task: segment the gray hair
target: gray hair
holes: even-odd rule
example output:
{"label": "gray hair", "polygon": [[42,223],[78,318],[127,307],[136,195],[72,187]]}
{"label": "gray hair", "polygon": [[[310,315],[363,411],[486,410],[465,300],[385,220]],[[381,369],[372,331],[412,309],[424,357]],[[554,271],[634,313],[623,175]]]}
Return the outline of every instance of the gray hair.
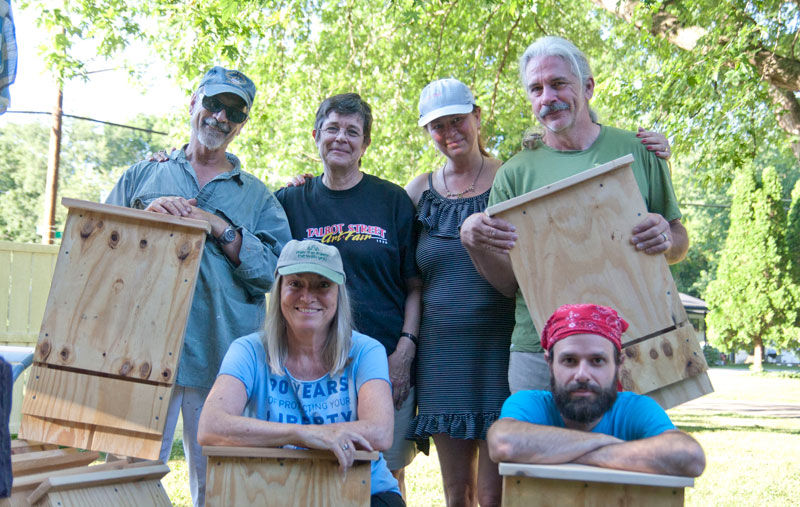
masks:
{"label": "gray hair", "polygon": [[[353,328],[351,307],[348,293],[345,284],[339,284],[338,289],[338,302],[336,312],[328,330],[327,337],[323,347],[323,362],[328,369],[331,376],[335,375],[343,370],[347,364],[351,345]],[[281,310],[281,288],[284,277],[278,273],[273,284],[268,301],[265,326],[261,337],[266,353],[267,364],[274,374],[283,375],[285,362],[288,352],[288,333],[286,320]]]}
{"label": "gray hair", "polygon": [[[555,36],[546,36],[538,39],[528,46],[519,61],[521,83],[527,95],[528,85],[526,77],[526,68],[531,60],[538,57],[555,56],[562,58],[569,66],[572,72],[578,79],[582,87],[586,84],[587,80],[593,76],[589,63],[585,55],[571,42],[563,38]],[[597,116],[593,109],[589,108],[590,117],[593,122],[597,122]]]}

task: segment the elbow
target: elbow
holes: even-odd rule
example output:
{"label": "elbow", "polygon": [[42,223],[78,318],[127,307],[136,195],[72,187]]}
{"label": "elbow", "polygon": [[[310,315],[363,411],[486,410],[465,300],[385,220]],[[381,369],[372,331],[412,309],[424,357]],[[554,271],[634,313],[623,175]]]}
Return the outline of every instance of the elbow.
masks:
{"label": "elbow", "polygon": [[374,450],[379,451],[386,451],[392,447],[394,434],[393,424],[379,428],[370,440],[370,443]]}
{"label": "elbow", "polygon": [[684,471],[686,476],[693,477],[699,477],[703,472],[706,466],[706,458],[704,452],[698,443],[697,448],[687,457],[687,462]]}
{"label": "elbow", "polygon": [[501,431],[494,431],[491,427],[487,435],[487,443],[490,459],[496,463],[512,461],[513,456],[513,444]]}
{"label": "elbow", "polygon": [[197,438],[198,443],[202,446],[206,446],[225,445],[225,437],[215,426],[213,417],[208,417],[206,411],[204,410],[200,417],[198,425]]}

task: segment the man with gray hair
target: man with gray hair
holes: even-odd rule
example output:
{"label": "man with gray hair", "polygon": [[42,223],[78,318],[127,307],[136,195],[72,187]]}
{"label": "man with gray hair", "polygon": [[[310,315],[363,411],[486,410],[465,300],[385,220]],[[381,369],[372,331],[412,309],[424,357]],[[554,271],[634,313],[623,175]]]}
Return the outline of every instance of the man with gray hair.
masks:
{"label": "man with gray hair", "polygon": [[[595,82],[587,59],[571,42],[559,37],[543,37],[529,46],[520,60],[521,79],[535,116],[544,128],[544,134],[527,137],[523,150],[508,161],[500,168],[494,181],[489,200],[490,206],[571,176],[581,171],[631,153],[635,159],[632,168],[649,213],[645,219],[632,230],[632,248],[650,255],[664,255],[669,263],[676,263],[683,259],[688,249],[688,236],[680,220],[681,216],[666,163],[655,156],[653,150],[662,156],[664,141],[658,151],[634,133],[599,124],[588,104],[594,93]],[[479,272],[500,292],[510,297],[516,295],[515,326],[513,333],[509,366],[509,382],[512,393],[525,389],[549,389],[549,371],[538,336],[512,270],[508,254],[517,239],[513,226],[504,220],[490,217],[484,213],[476,213],[466,219],[461,228],[461,239]]]}
{"label": "man with gray hair", "polygon": [[246,124],[256,91],[254,83],[242,73],[216,66],[206,73],[190,101],[191,127],[190,141],[180,150],[175,150],[164,163],[145,161],[135,164],[124,173],[107,199],[106,203],[207,221],[213,230],[206,242],[186,330],[174,393],[169,407],[160,459],[164,462],[168,461],[179,411],[183,416],[183,444],[188,463],[191,492],[195,507],[205,505],[206,460],[197,441],[197,426],[203,404],[230,343],[263,327],[265,312],[265,292],[269,291],[274,280],[275,267],[282,248],[291,238],[288,222],[282,207],[265,185],[253,175],[242,171],[239,159],[225,150]]}

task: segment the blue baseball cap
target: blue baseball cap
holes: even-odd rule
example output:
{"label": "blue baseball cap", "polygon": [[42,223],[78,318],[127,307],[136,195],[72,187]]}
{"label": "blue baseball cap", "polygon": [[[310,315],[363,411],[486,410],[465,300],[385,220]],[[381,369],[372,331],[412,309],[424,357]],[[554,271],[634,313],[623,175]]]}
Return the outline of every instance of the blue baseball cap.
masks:
{"label": "blue baseball cap", "polygon": [[219,66],[215,66],[205,74],[197,89],[203,87],[205,95],[212,96],[224,93],[232,93],[242,98],[245,102],[249,111],[252,107],[252,105],[256,92],[256,88],[252,80],[242,73],[236,70],[229,70]]}
{"label": "blue baseball cap", "polygon": [[463,82],[453,78],[446,78],[429,83],[421,92],[419,103],[419,117],[418,126],[424,126],[439,117],[456,114],[464,114],[472,112],[475,105],[475,101],[471,91]]}

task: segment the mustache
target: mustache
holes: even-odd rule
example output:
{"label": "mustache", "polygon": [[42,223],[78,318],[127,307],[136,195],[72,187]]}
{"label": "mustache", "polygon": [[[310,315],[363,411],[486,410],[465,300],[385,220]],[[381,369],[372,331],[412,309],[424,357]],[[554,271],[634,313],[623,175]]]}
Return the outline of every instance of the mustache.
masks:
{"label": "mustache", "polygon": [[576,381],[566,386],[566,392],[571,393],[579,390],[590,391],[598,394],[602,392],[602,388],[598,385],[591,384],[587,381]]}
{"label": "mustache", "polygon": [[203,120],[203,125],[212,127],[227,134],[231,131],[231,126],[226,123],[220,123],[215,119],[210,117]]}
{"label": "mustache", "polygon": [[543,118],[552,113],[559,112],[557,111],[567,110],[571,108],[567,103],[563,102],[557,102],[551,105],[545,105],[540,109],[539,114],[540,117]]}

